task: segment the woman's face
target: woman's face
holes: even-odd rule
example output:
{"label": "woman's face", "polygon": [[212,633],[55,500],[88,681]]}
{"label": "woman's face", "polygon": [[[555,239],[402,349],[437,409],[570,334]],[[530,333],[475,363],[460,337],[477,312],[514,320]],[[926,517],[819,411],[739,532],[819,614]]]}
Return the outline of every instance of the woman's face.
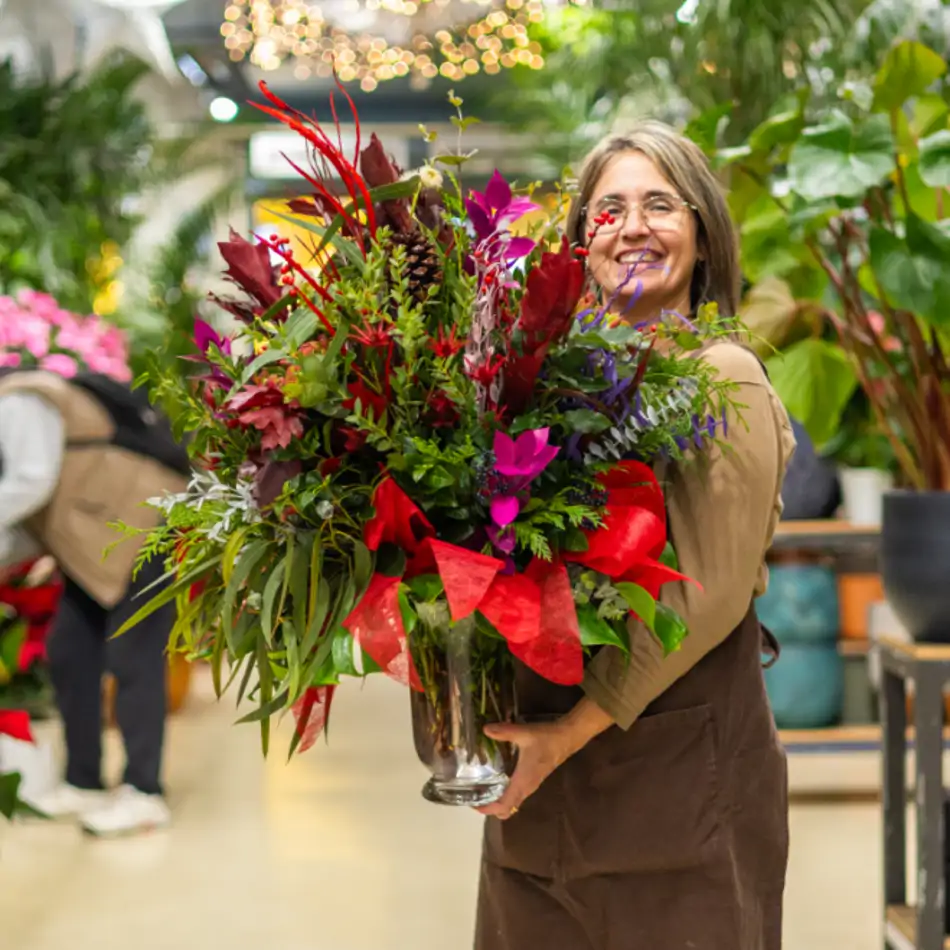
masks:
{"label": "woman's face", "polygon": [[[618,155],[609,162],[592,192],[585,223],[585,233],[598,228],[595,219],[606,211],[614,217],[614,223],[603,225],[595,237],[588,241],[588,265],[594,279],[603,290],[605,301],[617,294],[612,309],[634,323],[655,318],[665,309],[687,315],[690,311],[690,285],[698,257],[696,220],[688,205],[650,159],[640,152],[627,152]],[[638,284],[642,284],[639,298],[632,300],[638,292]]]}

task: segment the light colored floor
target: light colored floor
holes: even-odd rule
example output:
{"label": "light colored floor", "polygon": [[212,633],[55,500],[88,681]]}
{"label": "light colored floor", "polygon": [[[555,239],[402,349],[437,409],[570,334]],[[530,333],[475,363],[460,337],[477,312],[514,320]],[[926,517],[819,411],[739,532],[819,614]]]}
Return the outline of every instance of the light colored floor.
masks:
{"label": "light colored floor", "polygon": [[[167,776],[176,823],[169,832],[118,842],[86,840],[71,826],[36,824],[0,827],[0,948],[15,950],[451,950],[470,947],[480,827],[476,814],[427,804],[418,795],[424,776],[411,748],[404,692],[379,679],[340,692],[331,723],[331,742],[286,765],[286,727],[280,732],[269,762],[263,763],[253,726],[232,727],[233,706],[213,703],[203,682],[185,711],[171,722]],[[880,825],[878,805],[797,805],[792,811],[792,850],[786,908],[786,950],[880,950]],[[804,766],[806,781],[814,782],[815,760]],[[110,762],[119,761],[114,735],[110,740]],[[833,768],[848,771],[846,759]]]}

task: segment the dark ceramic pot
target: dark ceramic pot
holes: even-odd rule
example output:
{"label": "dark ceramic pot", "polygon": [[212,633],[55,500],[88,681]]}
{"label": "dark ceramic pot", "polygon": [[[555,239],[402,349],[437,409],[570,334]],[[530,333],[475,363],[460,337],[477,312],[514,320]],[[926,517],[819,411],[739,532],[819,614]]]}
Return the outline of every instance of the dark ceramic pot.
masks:
{"label": "dark ceramic pot", "polygon": [[910,635],[917,641],[950,643],[950,492],[891,491],[884,496],[881,547],[881,565],[885,594],[895,613]]}

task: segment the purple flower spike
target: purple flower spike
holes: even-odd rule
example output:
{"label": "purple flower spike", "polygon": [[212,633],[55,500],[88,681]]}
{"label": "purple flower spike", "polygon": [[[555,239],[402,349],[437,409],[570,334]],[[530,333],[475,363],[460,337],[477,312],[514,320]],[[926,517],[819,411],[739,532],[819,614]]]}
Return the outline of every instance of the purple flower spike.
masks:
{"label": "purple flower spike", "polygon": [[506,555],[512,554],[516,545],[516,539],[515,532],[509,527],[502,528],[492,525],[487,528],[486,532],[490,541],[497,550]]}
{"label": "purple flower spike", "polygon": [[529,482],[542,472],[558,453],[558,447],[548,445],[549,428],[524,431],[515,441],[506,434],[496,430],[494,438],[495,470],[506,477],[519,478]]}

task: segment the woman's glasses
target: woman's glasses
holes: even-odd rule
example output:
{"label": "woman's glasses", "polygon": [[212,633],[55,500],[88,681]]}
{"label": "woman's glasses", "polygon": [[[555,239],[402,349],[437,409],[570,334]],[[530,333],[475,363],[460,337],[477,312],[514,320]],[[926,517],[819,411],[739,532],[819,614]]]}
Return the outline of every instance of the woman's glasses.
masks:
{"label": "woman's glasses", "polygon": [[688,209],[694,211],[698,210],[694,205],[677,196],[666,194],[654,194],[639,202],[628,203],[618,199],[608,198],[603,200],[587,212],[588,238],[616,233],[624,228],[632,214],[638,214],[644,226],[651,231],[658,232],[674,230],[680,226],[683,212]]}

